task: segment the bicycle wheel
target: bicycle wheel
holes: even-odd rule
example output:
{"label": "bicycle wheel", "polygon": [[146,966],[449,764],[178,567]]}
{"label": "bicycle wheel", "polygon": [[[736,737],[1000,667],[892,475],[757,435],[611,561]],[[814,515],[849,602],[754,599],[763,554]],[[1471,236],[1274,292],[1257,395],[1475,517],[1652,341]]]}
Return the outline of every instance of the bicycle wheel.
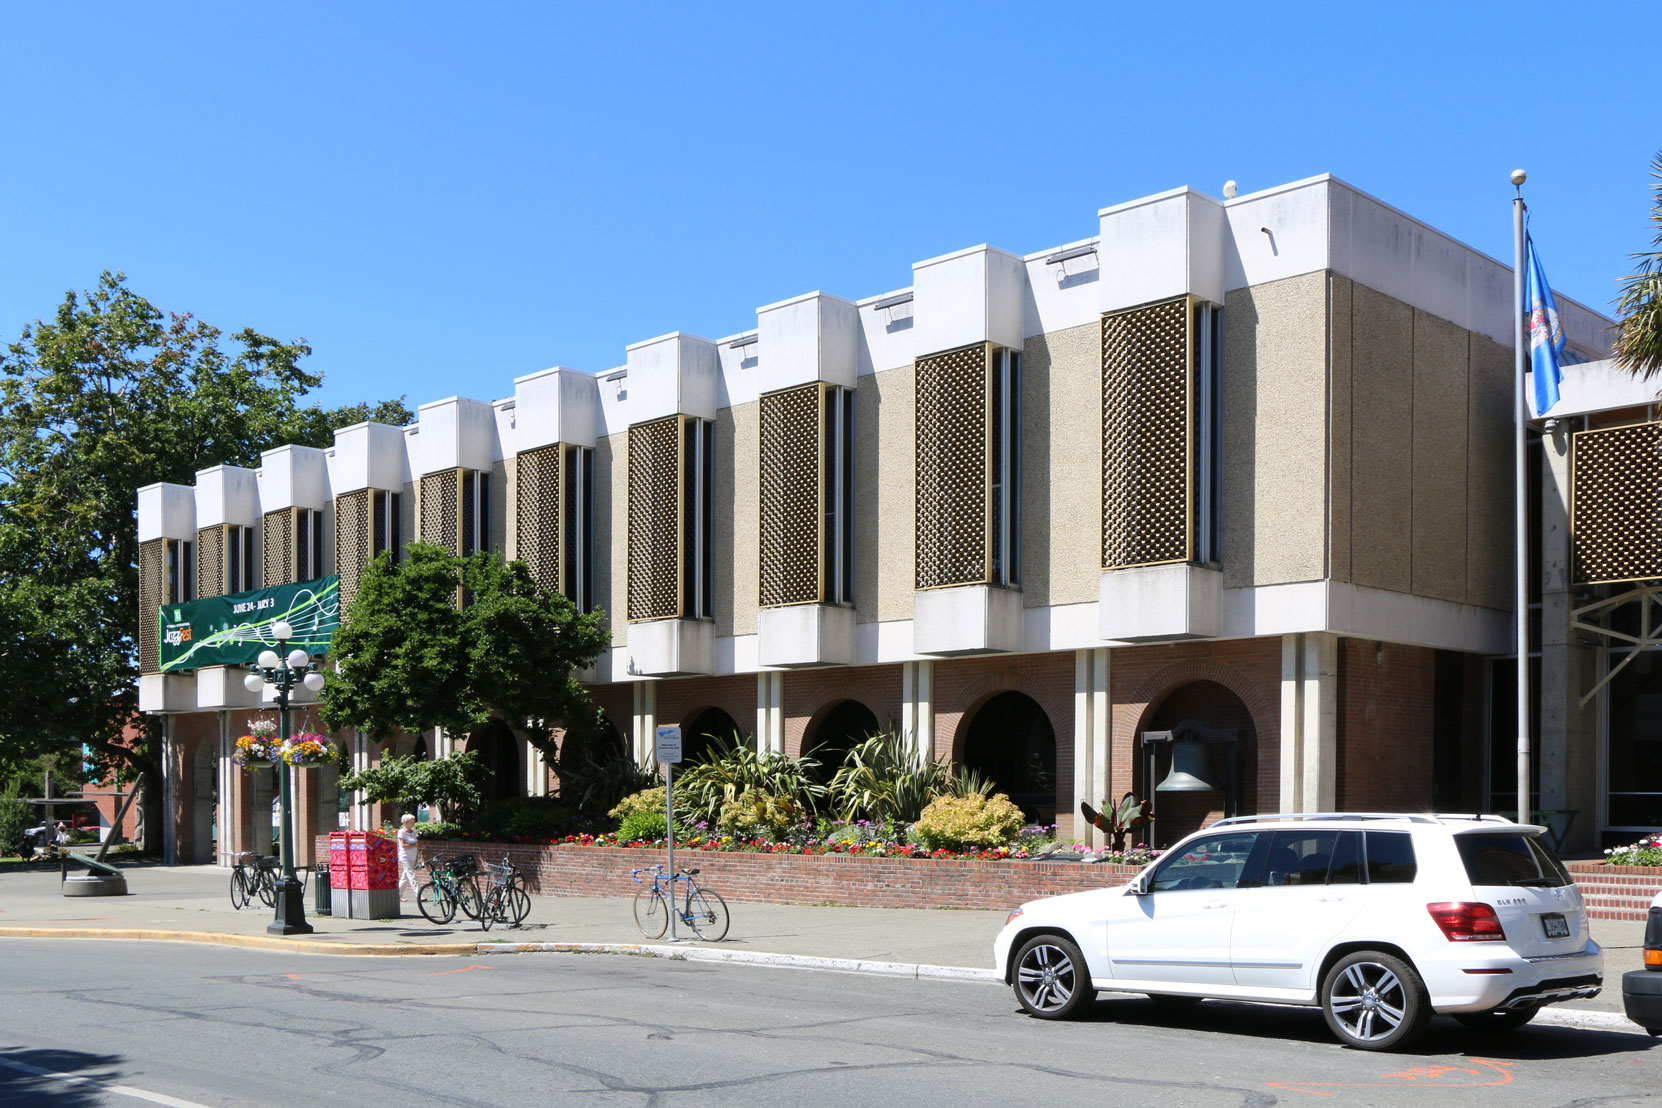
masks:
{"label": "bicycle wheel", "polygon": [[718,893],[704,889],[698,889],[692,893],[686,918],[697,935],[702,939],[713,942],[721,941],[726,935],[729,927],[729,913],[724,900]]}
{"label": "bicycle wheel", "polygon": [[507,910],[513,926],[518,927],[528,915],[531,907],[530,898],[524,889],[516,885],[507,889]]}
{"label": "bicycle wheel", "polygon": [[421,886],[418,891],[417,902],[418,908],[423,916],[432,923],[443,925],[449,923],[455,913],[455,903],[437,883],[430,881]]}
{"label": "bicycle wheel", "polygon": [[634,901],[634,913],[635,919],[643,934],[650,939],[655,939],[664,935],[668,926],[668,910],[661,891],[654,887],[641,889],[637,894]]}
{"label": "bicycle wheel", "polygon": [[457,881],[456,892],[456,897],[459,908],[468,917],[476,920],[480,919],[483,903],[483,899],[476,883],[470,878],[465,878]]}
{"label": "bicycle wheel", "polygon": [[276,882],[272,872],[268,870],[261,870],[258,874],[256,885],[257,896],[267,908],[275,906]]}
{"label": "bicycle wheel", "polygon": [[481,907],[478,918],[482,930],[488,931],[497,920],[501,907],[501,887],[497,886],[488,888],[482,898]]}
{"label": "bicycle wheel", "polygon": [[240,910],[248,904],[250,898],[246,875],[241,867],[234,867],[230,879],[230,898],[234,909]]}

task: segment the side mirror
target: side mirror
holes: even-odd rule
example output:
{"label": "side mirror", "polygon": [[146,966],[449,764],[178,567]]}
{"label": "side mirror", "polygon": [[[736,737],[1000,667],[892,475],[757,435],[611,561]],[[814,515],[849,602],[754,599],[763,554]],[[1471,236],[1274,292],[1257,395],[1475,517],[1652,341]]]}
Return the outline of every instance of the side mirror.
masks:
{"label": "side mirror", "polygon": [[1144,868],[1128,885],[1126,891],[1128,895],[1143,896],[1148,895],[1151,878],[1151,870]]}

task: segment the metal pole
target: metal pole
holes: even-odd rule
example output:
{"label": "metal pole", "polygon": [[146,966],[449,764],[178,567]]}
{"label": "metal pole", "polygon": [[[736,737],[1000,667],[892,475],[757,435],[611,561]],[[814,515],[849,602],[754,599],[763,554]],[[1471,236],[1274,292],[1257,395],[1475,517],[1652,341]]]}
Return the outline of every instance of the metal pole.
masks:
{"label": "metal pole", "polygon": [[1525,340],[1524,274],[1526,259],[1524,214],[1526,206],[1520,195],[1525,173],[1519,169],[1510,177],[1517,190],[1513,206],[1515,259],[1513,324],[1515,341],[1514,405],[1515,425],[1515,538],[1516,614],[1515,643],[1517,670],[1517,813],[1520,824],[1530,820],[1530,764],[1531,760],[1528,610],[1528,512],[1526,467],[1527,461],[1527,415],[1524,384],[1526,359]]}
{"label": "metal pole", "polygon": [[[278,775],[280,816],[279,829],[282,877],[276,890],[274,920],[268,927],[268,933],[284,935],[313,933],[314,928],[305,921],[303,891],[294,871],[294,853],[290,779],[293,768],[280,760],[275,768]],[[286,747],[291,736],[290,693],[295,681],[295,672],[284,657],[272,675],[279,713],[279,730],[282,746]]]}
{"label": "metal pole", "polygon": [[674,842],[675,832],[673,814],[672,784],[673,780],[673,763],[665,762],[667,867],[670,878],[668,906],[669,912],[669,942],[678,942],[675,875],[674,856]]}

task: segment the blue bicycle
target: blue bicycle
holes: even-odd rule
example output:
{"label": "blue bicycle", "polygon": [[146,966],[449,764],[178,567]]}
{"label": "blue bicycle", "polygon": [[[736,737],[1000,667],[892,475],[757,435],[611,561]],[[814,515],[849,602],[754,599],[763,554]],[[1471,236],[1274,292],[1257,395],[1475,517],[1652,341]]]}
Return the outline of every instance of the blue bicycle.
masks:
{"label": "blue bicycle", "polygon": [[[689,925],[700,939],[713,942],[722,940],[727,934],[730,920],[726,903],[718,893],[698,886],[694,880],[699,869],[682,869],[672,877],[665,875],[663,864],[631,870],[632,879],[643,884],[640,874],[653,874],[650,884],[638,891],[634,901],[634,913],[637,924],[648,939],[662,938],[668,928],[669,912],[675,909],[680,920]],[[684,889],[681,905],[676,904],[675,883],[681,883]]]}

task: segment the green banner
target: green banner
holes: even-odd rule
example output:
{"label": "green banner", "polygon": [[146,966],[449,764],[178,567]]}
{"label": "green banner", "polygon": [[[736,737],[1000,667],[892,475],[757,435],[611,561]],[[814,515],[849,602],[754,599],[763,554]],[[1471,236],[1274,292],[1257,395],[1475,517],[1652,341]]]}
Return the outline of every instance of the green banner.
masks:
{"label": "green banner", "polygon": [[253,663],[264,649],[279,649],[271,627],[278,621],[287,621],[294,630],[286,649],[301,648],[314,655],[326,654],[339,623],[339,577],[332,575],[318,579],[160,607],[160,670],[164,672]]}

